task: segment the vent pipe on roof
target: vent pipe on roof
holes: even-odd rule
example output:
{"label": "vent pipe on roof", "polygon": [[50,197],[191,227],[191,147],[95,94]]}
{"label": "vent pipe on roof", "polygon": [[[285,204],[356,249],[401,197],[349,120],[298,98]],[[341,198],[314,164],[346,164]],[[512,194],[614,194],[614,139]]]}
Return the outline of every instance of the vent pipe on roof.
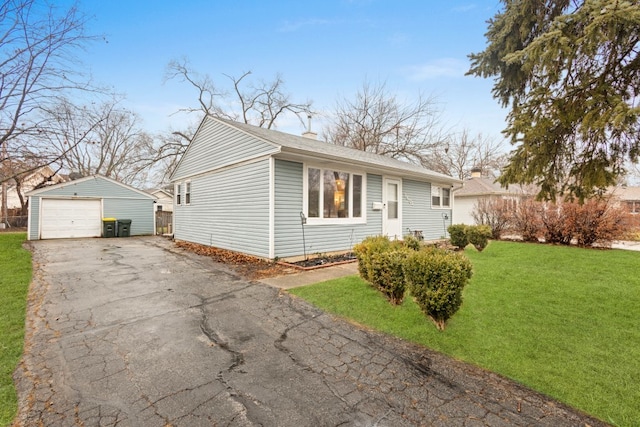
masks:
{"label": "vent pipe on roof", "polygon": [[307,130],[303,133],[302,132],[302,136],[308,138],[313,139],[317,139],[317,133],[313,132],[311,129],[311,121],[312,117],[310,113],[307,117],[308,119],[308,126]]}

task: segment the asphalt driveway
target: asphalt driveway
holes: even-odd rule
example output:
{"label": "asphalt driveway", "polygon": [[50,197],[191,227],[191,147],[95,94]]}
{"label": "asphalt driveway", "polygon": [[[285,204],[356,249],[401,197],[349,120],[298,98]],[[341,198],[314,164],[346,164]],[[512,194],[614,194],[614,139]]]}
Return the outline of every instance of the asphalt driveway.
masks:
{"label": "asphalt driveway", "polygon": [[226,267],[176,248],[171,241],[160,238],[57,240],[33,242],[34,280],[30,293],[25,356],[15,375],[21,404],[17,425],[72,426],[332,426],[344,425],[369,426],[441,425],[446,426],[578,426],[603,424],[500,377],[421,348],[339,321],[273,287],[243,280]]}

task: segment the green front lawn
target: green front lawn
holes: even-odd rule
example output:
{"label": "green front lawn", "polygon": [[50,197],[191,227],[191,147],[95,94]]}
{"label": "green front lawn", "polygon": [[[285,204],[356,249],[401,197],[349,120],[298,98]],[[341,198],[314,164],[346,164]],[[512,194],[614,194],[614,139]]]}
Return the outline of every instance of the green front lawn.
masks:
{"label": "green front lawn", "polygon": [[31,253],[21,247],[26,238],[26,233],[0,233],[0,331],[3,331],[0,335],[0,425],[5,426],[11,423],[17,411],[17,398],[12,378],[12,374],[22,354],[24,337],[24,329],[27,294],[32,272]]}
{"label": "green front lawn", "polygon": [[439,332],[408,297],[401,307],[392,307],[374,290],[356,276],[331,281],[295,289],[290,291],[323,309],[371,327],[429,347],[504,375],[613,424],[623,426],[638,426],[640,412],[640,252],[616,250],[600,250],[495,241],[481,253],[469,248],[466,253],[474,265],[474,277],[465,289],[463,307],[449,322],[445,332]]}

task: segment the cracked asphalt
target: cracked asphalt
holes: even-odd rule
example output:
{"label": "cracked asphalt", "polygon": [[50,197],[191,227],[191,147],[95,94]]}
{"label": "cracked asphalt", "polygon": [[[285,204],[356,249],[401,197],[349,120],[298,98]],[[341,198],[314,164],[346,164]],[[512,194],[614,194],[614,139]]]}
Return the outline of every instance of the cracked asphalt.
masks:
{"label": "cracked asphalt", "polygon": [[160,237],[119,239],[56,240],[31,242],[34,255],[34,278],[30,292],[24,357],[15,374],[20,406],[15,426],[469,426],[600,426],[605,424],[501,377],[428,350],[359,327],[334,318],[276,288],[244,280],[223,265],[176,248],[173,243]]}

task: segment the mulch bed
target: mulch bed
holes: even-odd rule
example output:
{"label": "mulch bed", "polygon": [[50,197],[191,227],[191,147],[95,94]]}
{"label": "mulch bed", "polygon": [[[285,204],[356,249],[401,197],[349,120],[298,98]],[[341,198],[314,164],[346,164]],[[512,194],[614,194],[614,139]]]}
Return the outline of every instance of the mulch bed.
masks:
{"label": "mulch bed", "polygon": [[355,255],[351,253],[345,253],[347,254],[329,255],[322,255],[295,262],[281,262],[281,264],[294,266],[303,269],[312,269],[326,267],[333,265],[343,264],[345,263],[354,262],[356,259]]}
{"label": "mulch bed", "polygon": [[232,251],[219,248],[181,241],[175,241],[176,246],[194,253],[212,258],[213,260],[230,266],[237,272],[244,277],[250,280],[259,280],[265,278],[295,273],[299,271],[292,267],[289,267],[263,259]]}
{"label": "mulch bed", "polygon": [[266,278],[296,273],[305,270],[330,266],[354,261],[356,257],[352,254],[348,254],[323,256],[318,256],[291,263],[275,262],[229,250],[193,243],[182,241],[175,241],[176,246],[194,253],[212,258],[213,260],[230,266],[237,272],[244,277],[250,280],[258,280]]}

